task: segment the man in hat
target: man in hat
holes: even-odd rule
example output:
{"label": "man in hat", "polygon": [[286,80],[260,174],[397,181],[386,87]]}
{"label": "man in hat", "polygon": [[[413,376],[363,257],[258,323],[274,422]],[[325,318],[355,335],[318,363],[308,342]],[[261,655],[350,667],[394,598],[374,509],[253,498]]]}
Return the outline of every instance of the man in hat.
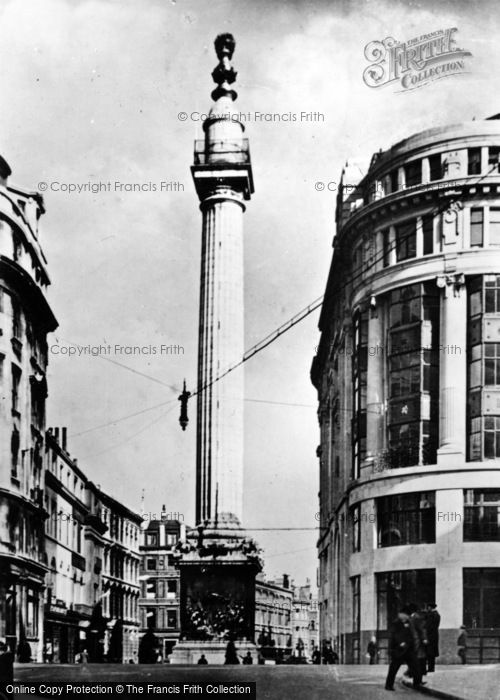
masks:
{"label": "man in hat", "polygon": [[410,619],[411,611],[408,607],[404,607],[398,614],[397,618],[392,624],[390,628],[389,649],[391,659],[385,685],[385,689],[393,692],[396,675],[401,665],[407,664],[412,674],[414,687],[418,687],[421,683],[421,675],[419,671],[415,656],[415,634]]}
{"label": "man in hat", "polygon": [[439,655],[439,638],[440,614],[438,613],[436,603],[432,602],[427,605],[426,622],[427,638],[428,642],[427,649],[427,672],[435,672],[435,660]]}

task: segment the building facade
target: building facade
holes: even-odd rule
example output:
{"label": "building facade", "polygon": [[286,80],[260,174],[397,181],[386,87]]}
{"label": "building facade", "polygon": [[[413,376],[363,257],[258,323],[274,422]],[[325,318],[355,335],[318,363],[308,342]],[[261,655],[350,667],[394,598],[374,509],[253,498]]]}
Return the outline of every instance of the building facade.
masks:
{"label": "building facade", "polygon": [[367,173],[360,181],[349,167],[344,170],[338,197],[333,257],[320,322],[321,340],[310,372],[318,394],[320,481],[319,593],[321,639],[331,640],[343,662],[363,662],[370,636],[377,635],[382,660],[386,657],[388,626],[400,605],[436,602],[441,616],[441,662],[456,662],[457,629],[464,623],[469,632],[469,659],[474,662],[500,662],[500,334],[500,120],[491,119],[424,131],[374,155]]}
{"label": "building facade", "polygon": [[48,430],[45,440],[45,487],[44,500],[47,517],[45,527],[45,549],[48,563],[44,612],[44,660],[59,663],[74,663],[79,653],[85,649],[91,662],[137,662],[138,651],[139,545],[141,517],[105,493],[87,478],[67,451],[66,428]]}
{"label": "building facade", "polygon": [[117,663],[138,662],[139,634],[139,603],[140,591],[139,578],[141,557],[139,552],[142,517],[118,501],[102,491],[99,486],[91,484],[90,489],[94,492],[96,500],[100,506],[101,517],[107,529],[103,536],[102,583],[102,613],[106,623],[104,642],[104,655],[107,661]]}
{"label": "building facade", "polygon": [[160,520],[150,520],[141,533],[141,556],[140,575],[141,595],[139,601],[140,631],[141,636],[151,630],[157,639],[157,651],[166,660],[180,636],[180,573],[173,555],[179,541],[185,541],[185,525],[178,520],[167,519],[165,508]]}
{"label": "building facade", "polygon": [[0,157],[0,390],[1,394],[0,409],[0,634],[21,660],[42,660],[44,582],[47,571],[47,559],[44,551],[43,444],[45,425],[45,402],[47,395],[47,334],[58,326],[46,298],[49,281],[46,260],[40,244],[39,218],[45,212],[40,194],[11,187],[8,181],[11,171],[7,163]]}
{"label": "building facade", "polygon": [[318,607],[317,596],[313,589],[308,579],[304,586],[294,586],[290,623],[292,635],[292,646],[294,655],[302,657],[310,661],[314,650],[318,645],[319,638],[318,633]]}
{"label": "building facade", "polygon": [[266,580],[262,572],[256,579],[255,604],[255,641],[260,648],[272,646],[279,649],[291,651],[292,643],[292,632],[291,621],[293,593],[288,575],[283,575],[282,580]]}
{"label": "building facade", "polygon": [[85,632],[92,614],[88,598],[88,568],[93,562],[86,547],[85,530],[89,513],[87,494],[87,479],[67,451],[66,438],[66,428],[47,431],[45,438],[45,476],[44,505],[48,516],[45,522],[45,551],[47,556],[48,568],[45,583],[44,620],[44,661],[58,663],[74,663],[76,656],[82,649]]}

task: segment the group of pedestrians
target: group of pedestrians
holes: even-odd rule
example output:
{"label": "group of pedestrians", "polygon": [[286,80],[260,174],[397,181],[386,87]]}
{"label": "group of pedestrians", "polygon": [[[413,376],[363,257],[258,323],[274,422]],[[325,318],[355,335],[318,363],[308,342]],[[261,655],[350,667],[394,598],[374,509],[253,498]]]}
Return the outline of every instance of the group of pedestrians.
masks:
{"label": "group of pedestrians", "polygon": [[408,666],[407,674],[412,678],[414,688],[425,684],[422,677],[435,670],[435,660],[439,655],[439,633],[440,617],[435,603],[430,603],[420,610],[414,603],[403,607],[398,614],[397,619],[391,624],[389,643],[390,663],[385,685],[386,690],[394,690],[394,682],[399,669],[403,664]]}

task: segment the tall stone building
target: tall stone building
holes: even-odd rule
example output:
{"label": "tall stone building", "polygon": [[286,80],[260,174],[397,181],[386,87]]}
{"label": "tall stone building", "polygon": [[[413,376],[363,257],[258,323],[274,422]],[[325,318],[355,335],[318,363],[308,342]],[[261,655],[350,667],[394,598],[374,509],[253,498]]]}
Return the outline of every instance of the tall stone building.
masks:
{"label": "tall stone building", "polygon": [[470,662],[500,662],[500,120],[492,119],[431,129],[410,137],[374,155],[363,179],[349,167],[344,170],[338,197],[333,257],[320,321],[321,341],[312,366],[312,380],[318,391],[321,438],[319,450],[321,535],[319,541],[321,639],[331,639],[344,662],[363,662],[369,638],[375,633],[385,658],[389,624],[402,604],[436,602],[441,615],[441,662],[457,662],[456,641],[459,625],[468,627]]}
{"label": "tall stone building", "polygon": [[139,607],[140,587],[139,583],[140,561],[139,547],[140,543],[140,528],[143,517],[102,491],[99,486],[89,485],[100,507],[101,517],[107,529],[103,536],[102,587],[102,612],[106,622],[104,641],[104,655],[108,661],[119,663],[137,662],[139,642]]}
{"label": "tall stone building", "polygon": [[47,395],[47,335],[58,326],[46,297],[49,281],[46,260],[41,246],[39,220],[44,211],[43,201],[38,193],[11,186],[8,181],[12,170],[0,156],[0,483],[0,636],[6,638],[9,646],[23,658],[42,660],[43,611],[43,591],[48,559],[44,553],[43,448],[45,425],[45,402]]}
{"label": "tall stone building", "polygon": [[137,663],[139,636],[139,541],[141,517],[103,491],[88,479],[68,451],[66,429],[54,428],[47,432],[45,450],[45,487],[44,500],[47,517],[45,525],[45,548],[48,564],[44,613],[44,657],[57,663],[74,663],[79,653],[85,649],[91,662],[113,661],[127,663],[131,660]]}
{"label": "tall stone building", "polygon": [[160,654],[165,661],[170,654],[180,634],[180,577],[174,552],[179,542],[185,540],[185,525],[178,520],[167,519],[165,509],[163,509],[160,519],[150,520],[142,531],[140,549],[141,555],[140,576],[141,592],[139,603],[141,634],[152,631],[156,638],[156,652]]}

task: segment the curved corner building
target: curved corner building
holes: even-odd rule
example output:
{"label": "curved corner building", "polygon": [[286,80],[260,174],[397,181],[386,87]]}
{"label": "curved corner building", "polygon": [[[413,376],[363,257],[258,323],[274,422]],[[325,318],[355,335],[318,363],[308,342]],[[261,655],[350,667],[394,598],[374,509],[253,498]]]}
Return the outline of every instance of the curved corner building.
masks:
{"label": "curved corner building", "polygon": [[46,260],[41,247],[39,221],[44,212],[43,200],[38,193],[13,186],[9,181],[11,169],[0,155],[0,635],[20,660],[42,661],[45,576],[48,570],[46,554],[44,550],[44,526],[47,515],[44,500],[44,473],[43,468],[48,351],[47,334],[56,329],[57,323],[47,299],[49,280]]}
{"label": "curved corner building", "polygon": [[469,635],[468,663],[500,662],[500,121],[496,118],[427,130],[373,155],[366,177],[354,182],[350,167],[344,170],[338,197],[333,257],[320,321],[321,341],[310,372],[319,397],[320,458],[320,639],[331,640],[344,663],[366,662],[366,647],[371,636],[376,635],[383,661],[387,659],[388,626],[402,604],[436,602],[441,615],[439,663],[458,663],[456,642],[460,625],[465,624]]}

